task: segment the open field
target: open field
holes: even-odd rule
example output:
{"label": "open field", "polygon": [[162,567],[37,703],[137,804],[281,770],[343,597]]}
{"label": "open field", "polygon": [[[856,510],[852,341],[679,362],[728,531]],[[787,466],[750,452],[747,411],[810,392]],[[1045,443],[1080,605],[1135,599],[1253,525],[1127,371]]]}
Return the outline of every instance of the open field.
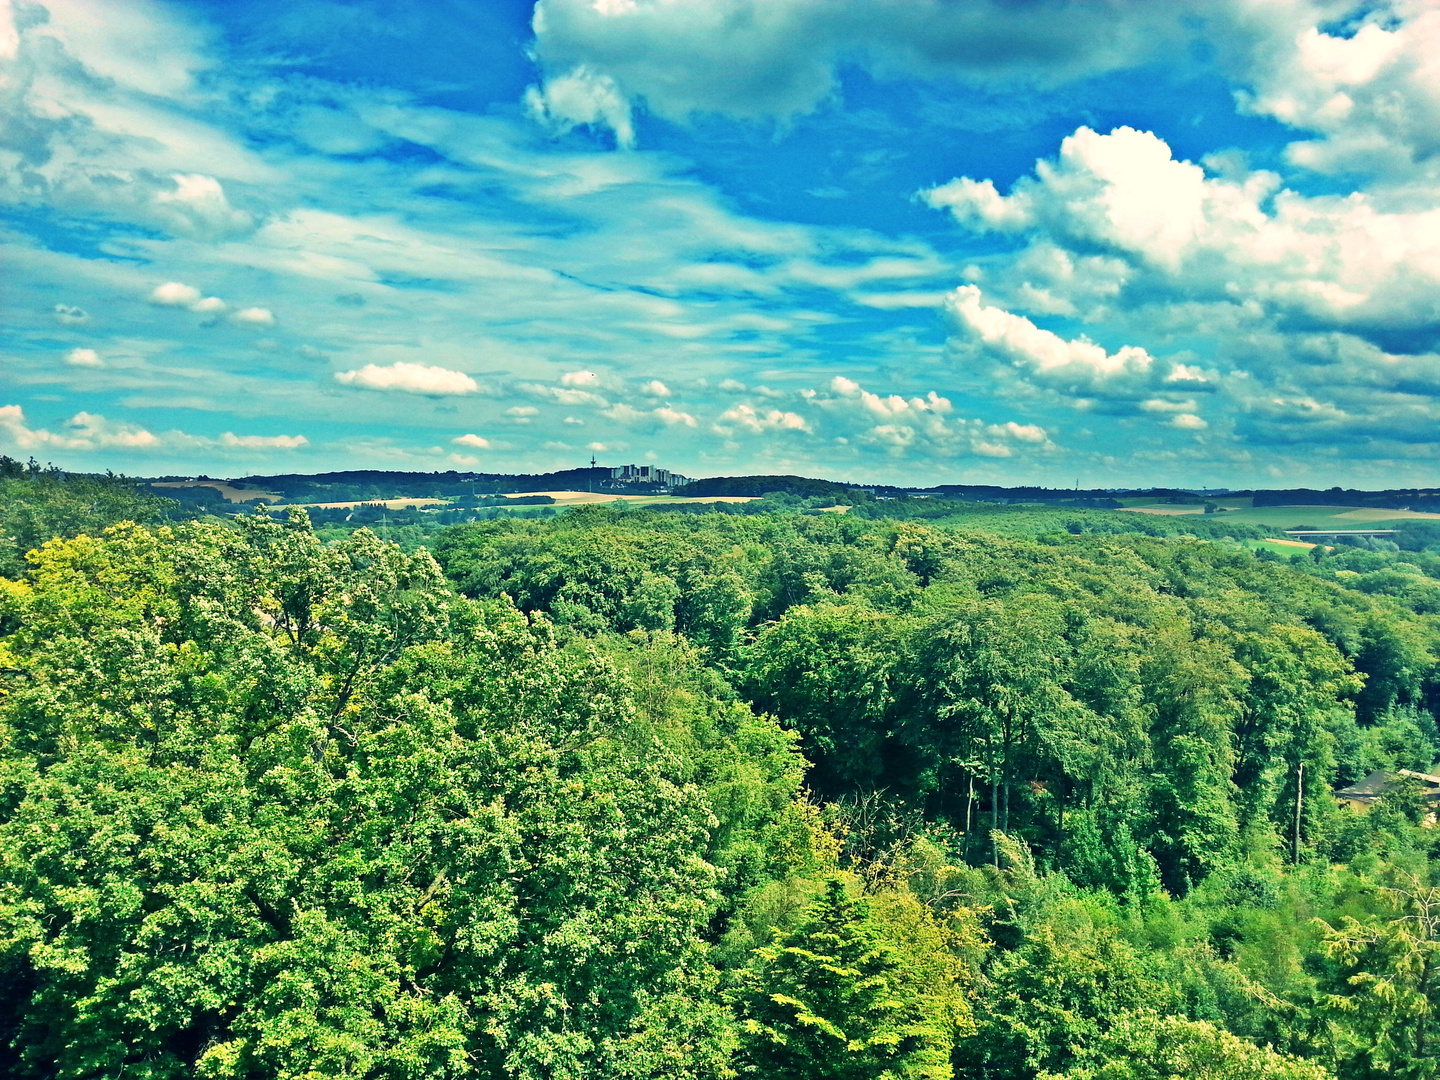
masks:
{"label": "open field", "polygon": [[156,488],[182,489],[187,488],[210,488],[217,491],[227,502],[238,503],[262,500],[273,501],[283,497],[278,493],[261,489],[238,488],[222,481],[160,481],[150,485]]}
{"label": "open field", "polygon": [[1243,539],[1237,541],[1241,546],[1255,550],[1267,550],[1277,555],[1288,558],[1297,553],[1304,553],[1309,551],[1317,545],[1304,541],[1273,538],[1268,538],[1263,540]]}
{"label": "open field", "polygon": [[[1335,505],[1267,506],[1257,508],[1238,505],[1237,501],[1220,499],[1215,504],[1227,508],[1225,513],[1209,515],[1212,520],[1232,520],[1248,524],[1269,525],[1281,530],[1306,526],[1322,529],[1364,528],[1368,524],[1406,520],[1440,520],[1440,514],[1403,510]],[[1168,516],[1203,514],[1203,506],[1186,506],[1152,502],[1123,507],[1121,511]]]}
{"label": "open field", "polygon": [[624,502],[636,505],[672,505],[688,503],[706,503],[725,502],[738,503],[751,501],[754,497],[719,496],[691,497],[664,495],[632,495],[609,492],[551,491],[541,491],[508,493],[505,498],[518,498],[526,496],[545,495],[554,498],[556,506],[569,506],[604,503]]}
{"label": "open field", "polygon": [[1119,508],[1123,512],[1139,513],[1160,516],[1178,516],[1203,515],[1204,511],[1202,506],[1178,505],[1169,505],[1156,503],[1136,506],[1126,506]]}
{"label": "open field", "polygon": [[451,501],[446,499],[413,497],[384,500],[362,500],[325,502],[291,503],[284,505],[305,508],[334,509],[378,505],[390,509],[401,509],[407,507],[448,506]]}
{"label": "open field", "polygon": [[1362,528],[1368,524],[1406,520],[1440,520],[1440,515],[1422,512],[1346,506],[1276,506],[1247,509],[1224,514],[1224,518],[1255,524],[1272,525],[1282,529],[1296,528],[1308,525],[1317,528]]}

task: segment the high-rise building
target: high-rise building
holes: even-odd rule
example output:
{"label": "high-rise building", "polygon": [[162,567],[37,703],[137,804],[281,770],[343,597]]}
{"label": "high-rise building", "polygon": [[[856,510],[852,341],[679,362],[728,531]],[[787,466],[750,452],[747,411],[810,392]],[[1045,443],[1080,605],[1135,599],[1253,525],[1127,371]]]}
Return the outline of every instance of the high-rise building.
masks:
{"label": "high-rise building", "polygon": [[660,467],[648,464],[642,465],[629,464],[609,469],[611,485],[645,484],[671,488],[685,485],[689,482],[688,478]]}

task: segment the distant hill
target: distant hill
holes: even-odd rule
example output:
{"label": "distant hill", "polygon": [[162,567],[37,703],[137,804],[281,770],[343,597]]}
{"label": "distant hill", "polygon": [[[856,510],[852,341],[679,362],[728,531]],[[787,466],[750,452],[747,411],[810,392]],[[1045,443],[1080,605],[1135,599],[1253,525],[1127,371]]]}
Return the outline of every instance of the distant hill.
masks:
{"label": "distant hill", "polygon": [[[451,471],[430,473],[374,470],[353,470],[314,474],[255,475],[213,482],[215,486],[159,487],[153,486],[190,478],[163,477],[147,480],[155,492],[188,503],[211,504],[234,500],[235,491],[258,493],[250,501],[267,496],[288,503],[357,501],[377,501],[401,498],[455,498],[471,495],[487,495],[544,490],[596,490],[611,479],[609,468],[582,468],[541,474],[495,474]],[[200,477],[202,485],[208,478]]]}
{"label": "distant hill", "polygon": [[855,486],[827,480],[806,478],[793,475],[754,475],[750,476],[725,476],[694,480],[683,488],[683,495],[701,497],[727,496],[734,497],[758,497],[777,492],[806,498],[817,497],[830,497],[843,498],[855,490]]}
{"label": "distant hill", "polygon": [[[289,502],[374,501],[402,498],[444,498],[556,490],[602,490],[611,487],[610,469],[597,466],[536,474],[508,474],[458,471],[432,472],[350,470],[311,474],[254,475],[223,480],[198,477],[201,486],[171,487],[176,481],[196,482],[188,477],[160,477],[139,481],[153,492],[188,504],[217,505],[261,499]],[[803,498],[824,497],[853,501],[861,490],[878,498],[923,497],[1006,504],[1023,503],[1059,504],[1095,508],[1118,508],[1118,498],[1187,501],[1221,496],[1218,491],[1168,488],[1048,488],[1036,486],[945,484],[922,487],[887,484],[860,484],[794,475],[761,474],[698,478],[674,493],[702,497],[757,497],[776,492]],[[1440,488],[1415,488],[1368,491],[1335,487],[1325,490],[1305,488],[1223,492],[1225,498],[1251,498],[1253,507],[1337,506],[1440,512]]]}

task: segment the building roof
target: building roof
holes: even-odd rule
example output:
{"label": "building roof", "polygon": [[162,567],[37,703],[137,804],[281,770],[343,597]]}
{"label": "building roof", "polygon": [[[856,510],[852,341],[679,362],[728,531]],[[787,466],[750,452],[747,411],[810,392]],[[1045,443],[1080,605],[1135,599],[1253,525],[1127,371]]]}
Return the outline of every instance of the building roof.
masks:
{"label": "building roof", "polygon": [[1376,801],[1401,778],[1419,779],[1426,788],[1421,793],[1423,798],[1440,800],[1440,776],[1405,769],[1401,769],[1392,774],[1383,770],[1374,770],[1357,783],[1335,792],[1337,798],[1348,801],[1368,804]]}

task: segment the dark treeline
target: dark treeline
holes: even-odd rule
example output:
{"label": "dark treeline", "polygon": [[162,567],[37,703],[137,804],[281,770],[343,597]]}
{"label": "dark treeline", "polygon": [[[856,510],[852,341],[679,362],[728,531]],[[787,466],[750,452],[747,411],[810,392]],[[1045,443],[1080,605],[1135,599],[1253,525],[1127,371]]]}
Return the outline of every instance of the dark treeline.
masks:
{"label": "dark treeline", "polygon": [[[0,582],[0,1073],[21,1077],[676,1077],[1307,1080],[1434,1076],[1440,937],[1434,805],[1423,778],[1440,756],[1440,550],[1422,528],[1384,546],[1317,548],[1287,560],[1189,536],[1139,534],[1183,526],[1082,508],[928,510],[944,500],[865,501],[841,516],[794,494],[743,514],[587,509],[541,519],[460,522],[407,551],[364,528],[315,527],[303,511],[179,522],[116,479],[83,488],[21,469],[4,512],[46,533]],[[1379,772],[1392,779],[1366,812],[1343,808],[1332,792]],[[1238,527],[1187,517],[1184,529]]]}

